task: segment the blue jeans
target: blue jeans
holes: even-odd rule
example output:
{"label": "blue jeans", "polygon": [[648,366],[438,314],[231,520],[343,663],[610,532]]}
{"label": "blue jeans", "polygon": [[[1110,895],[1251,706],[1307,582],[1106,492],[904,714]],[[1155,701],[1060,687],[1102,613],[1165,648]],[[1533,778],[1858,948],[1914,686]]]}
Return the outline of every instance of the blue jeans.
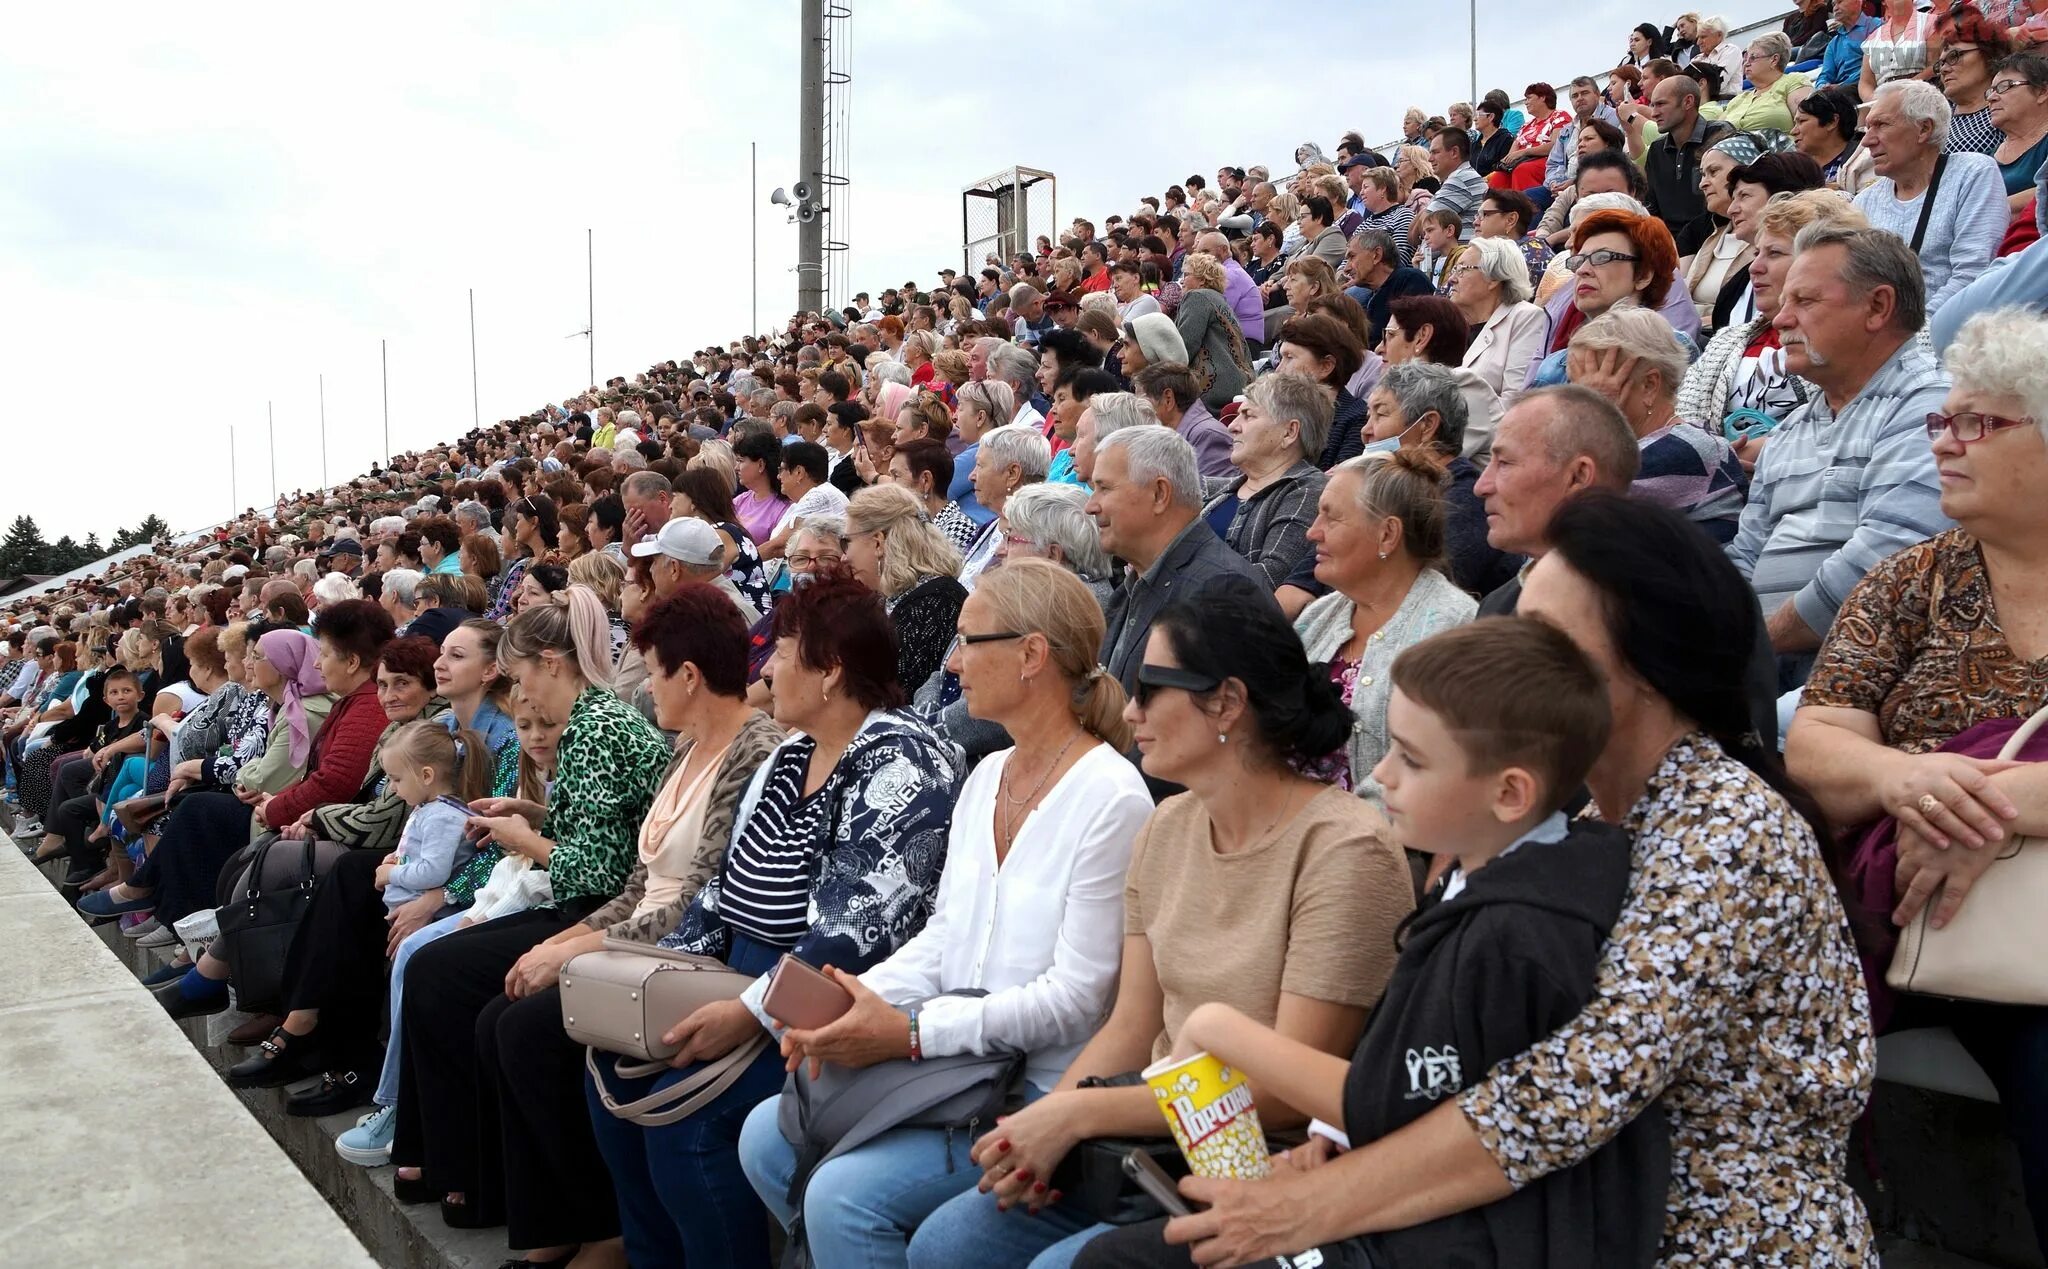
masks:
{"label": "blue jeans", "polygon": [[953,1266],[972,1265],[990,1269],[1068,1269],[1086,1243],[1112,1228],[1074,1211],[1066,1203],[1031,1216],[1019,1210],[999,1211],[994,1196],[970,1189],[943,1204],[923,1222],[909,1244],[908,1264],[914,1269],[946,1269]]}
{"label": "blue jeans", "polygon": [[399,1070],[403,1051],[401,1039],[401,1003],[405,969],[413,954],[421,947],[455,931],[467,913],[465,909],[440,918],[417,930],[402,941],[393,959],[389,983],[389,1008],[390,1032],[379,1082],[373,1101],[380,1107],[395,1106],[398,1098]]}
{"label": "blue jeans", "polygon": [[[605,1109],[587,1075],[585,1084],[595,1138],[613,1179],[628,1260],[634,1266],[685,1266],[689,1269],[755,1269],[770,1262],[768,1231],[762,1205],[738,1165],[738,1142],[742,1125],[753,1107],[778,1093],[785,1078],[783,1058],[771,1044],[729,1089],[694,1115],[666,1127],[648,1128],[617,1118]],[[642,1080],[621,1080],[608,1070],[610,1063],[600,1054],[599,1067],[615,1100],[635,1100],[674,1084],[696,1069],[669,1070]],[[769,971],[784,950],[735,935],[728,965],[753,975]]]}
{"label": "blue jeans", "polygon": [[[815,1169],[804,1194],[804,1229],[813,1264],[831,1269],[899,1269],[907,1265],[910,1236],[944,1203],[976,1187],[982,1173],[968,1158],[973,1142],[961,1133],[948,1134],[938,1129],[905,1128],[891,1131]],[[796,1215],[786,1199],[795,1164],[795,1149],[783,1138],[777,1122],[782,1099],[774,1096],[758,1105],[747,1119],[740,1138],[740,1162],[750,1182],[777,1221],[787,1230]],[[1041,1095],[1027,1089],[1027,1100]]]}

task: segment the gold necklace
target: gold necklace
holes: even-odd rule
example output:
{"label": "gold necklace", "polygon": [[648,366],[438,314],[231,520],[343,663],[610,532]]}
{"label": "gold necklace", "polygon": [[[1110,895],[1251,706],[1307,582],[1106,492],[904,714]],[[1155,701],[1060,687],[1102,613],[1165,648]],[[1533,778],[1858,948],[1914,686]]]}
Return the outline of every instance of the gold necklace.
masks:
{"label": "gold necklace", "polygon": [[1001,814],[1003,843],[1006,848],[1014,843],[1018,814],[1016,809],[1032,803],[1043,791],[1051,776],[1073,745],[1083,733],[1078,729],[1061,748],[1047,767],[1030,793],[1021,799],[1012,799],[1005,788],[1009,784],[1012,769],[1007,762],[999,788],[999,798],[1008,807]]}

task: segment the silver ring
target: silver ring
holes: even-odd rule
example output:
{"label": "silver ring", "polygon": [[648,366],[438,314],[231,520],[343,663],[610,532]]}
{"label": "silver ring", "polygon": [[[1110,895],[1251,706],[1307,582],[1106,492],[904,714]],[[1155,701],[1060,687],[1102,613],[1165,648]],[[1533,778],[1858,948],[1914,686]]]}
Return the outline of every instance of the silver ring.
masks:
{"label": "silver ring", "polygon": [[1945,808],[1941,800],[1931,793],[1921,795],[1917,803],[1917,808],[1924,817],[1931,817],[1937,812]]}

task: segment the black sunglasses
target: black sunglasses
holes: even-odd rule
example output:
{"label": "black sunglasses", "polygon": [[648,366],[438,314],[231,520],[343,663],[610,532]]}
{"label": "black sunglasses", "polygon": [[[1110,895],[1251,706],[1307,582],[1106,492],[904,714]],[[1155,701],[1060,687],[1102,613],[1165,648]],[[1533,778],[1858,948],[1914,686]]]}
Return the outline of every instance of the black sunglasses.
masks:
{"label": "black sunglasses", "polygon": [[1182,669],[1145,663],[1140,666],[1133,695],[1136,702],[1141,709],[1149,708],[1150,701],[1159,689],[1176,689],[1194,693],[1212,692],[1221,685],[1221,680]]}

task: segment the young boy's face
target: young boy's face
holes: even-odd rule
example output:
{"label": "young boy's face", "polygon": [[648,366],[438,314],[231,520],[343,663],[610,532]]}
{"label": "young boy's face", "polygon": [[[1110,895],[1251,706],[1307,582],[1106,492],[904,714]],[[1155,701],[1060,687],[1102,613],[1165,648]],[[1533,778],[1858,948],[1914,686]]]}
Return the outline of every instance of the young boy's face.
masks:
{"label": "young boy's face", "polygon": [[134,682],[127,680],[120,680],[107,685],[102,693],[109,708],[117,714],[131,713],[140,703],[140,688]]}
{"label": "young boy's face", "polygon": [[1503,824],[1526,814],[1526,804],[1515,804],[1506,790],[1508,772],[1470,770],[1466,751],[1437,714],[1394,689],[1388,705],[1389,750],[1371,772],[1384,788],[1383,803],[1400,843],[1411,849],[1436,854],[1460,854],[1500,834]]}

